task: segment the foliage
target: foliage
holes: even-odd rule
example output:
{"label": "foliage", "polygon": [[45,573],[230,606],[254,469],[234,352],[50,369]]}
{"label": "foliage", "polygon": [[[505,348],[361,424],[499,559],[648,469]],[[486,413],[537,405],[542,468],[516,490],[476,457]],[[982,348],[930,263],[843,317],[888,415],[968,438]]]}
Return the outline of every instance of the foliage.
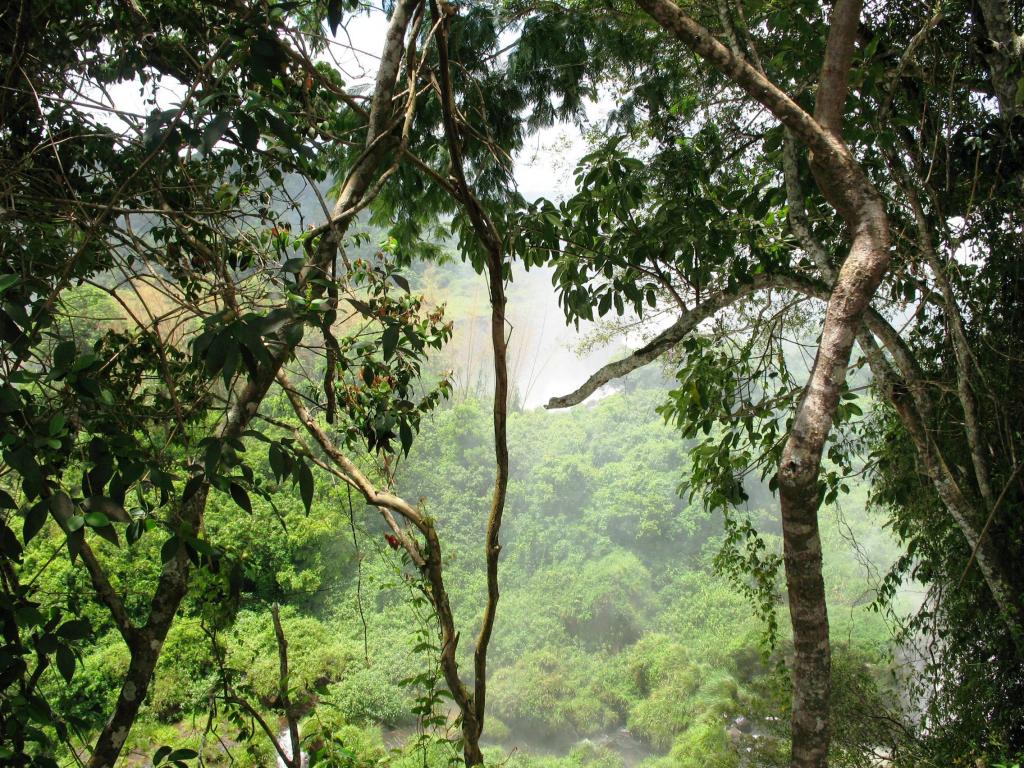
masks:
{"label": "foliage", "polygon": [[[811,361],[805,357],[848,234],[781,128],[751,112],[730,81],[679,54],[632,4],[503,2],[444,7],[418,7],[399,95],[385,94],[387,132],[374,137],[379,108],[326,60],[361,7],[349,1],[257,4],[93,1],[17,3],[0,12],[0,218],[0,553],[3,557],[0,728],[5,762],[51,765],[112,724],[108,712],[129,700],[125,734],[145,698],[143,751],[172,764],[207,746],[156,725],[208,715],[213,729],[232,719],[210,703],[232,686],[262,712],[285,707],[265,604],[282,601],[293,666],[286,684],[304,706],[336,715],[310,747],[328,763],[363,765],[387,758],[366,723],[444,725],[428,588],[344,489],[314,469],[321,456],[294,434],[290,405],[272,383],[285,370],[332,438],[382,486],[405,492],[443,536],[446,576],[459,626],[475,628],[488,586],[479,576],[492,473],[487,405],[471,399],[439,413],[452,385],[430,362],[454,331],[441,308],[409,289],[415,258],[446,259],[436,233],[478,272],[487,262],[477,220],[497,221],[501,248],[525,267],[549,266],[567,322],[608,320],[652,337],[642,362],[666,359],[674,380],[669,391],[638,391],[572,414],[513,417],[509,519],[503,533],[503,603],[493,650],[491,707],[511,730],[591,736],[626,724],[675,763],[737,764],[725,727],[732,713],[788,706],[774,666],[791,651],[775,579],[782,558],[772,503],[779,460]],[[865,504],[856,475],[868,473],[871,504],[906,549],[882,582],[873,617],[862,607],[875,582],[844,562],[826,562],[829,597],[854,648],[835,657],[835,761],[857,766],[881,733],[898,761],[959,762],[1020,751],[1022,680],[1020,429],[1022,409],[1014,348],[1021,335],[1019,105],[1001,87],[991,20],[971,3],[928,7],[896,2],[866,8],[853,55],[845,136],[867,178],[885,195],[896,238],[860,358],[838,405],[820,479],[823,504],[852,503],[854,514],[826,522],[826,553],[840,551],[847,528],[878,542],[877,517],[850,522]],[[826,49],[818,5],[726,2],[687,5],[687,10],[804,105]],[[612,88],[616,107],[577,168],[574,192],[561,201],[523,201],[515,187],[512,159],[535,128],[585,118],[587,101]],[[900,613],[903,587],[916,581],[929,595],[898,639],[934,652],[908,686],[926,720],[866,728],[889,701],[879,615]],[[451,78],[472,205],[449,193],[455,157],[443,144],[436,72]],[[372,176],[344,220],[321,226],[327,179],[343,190],[359,172]],[[553,764],[615,766],[618,758],[591,743]],[[422,745],[422,762],[448,763],[454,748],[441,736]],[[378,248],[348,223],[367,204]],[[252,761],[268,758],[234,714]],[[144,114],[123,107],[118,94],[138,91]],[[154,662],[144,681],[129,678],[145,658]],[[453,65],[441,72],[440,34]],[[869,331],[885,348],[870,360]]]}

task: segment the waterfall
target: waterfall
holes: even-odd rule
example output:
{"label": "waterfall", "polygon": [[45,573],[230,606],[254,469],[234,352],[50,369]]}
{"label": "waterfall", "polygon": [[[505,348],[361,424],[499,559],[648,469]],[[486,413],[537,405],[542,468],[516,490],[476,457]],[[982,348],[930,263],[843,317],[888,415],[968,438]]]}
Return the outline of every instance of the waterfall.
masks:
{"label": "waterfall", "polygon": [[[290,761],[292,756],[290,735],[288,727],[286,726],[278,733],[277,741],[285,755],[287,755]],[[282,758],[280,754],[277,754],[276,764],[278,768],[290,768]],[[302,768],[306,768],[308,764],[308,756],[306,752],[301,752],[301,764]]]}

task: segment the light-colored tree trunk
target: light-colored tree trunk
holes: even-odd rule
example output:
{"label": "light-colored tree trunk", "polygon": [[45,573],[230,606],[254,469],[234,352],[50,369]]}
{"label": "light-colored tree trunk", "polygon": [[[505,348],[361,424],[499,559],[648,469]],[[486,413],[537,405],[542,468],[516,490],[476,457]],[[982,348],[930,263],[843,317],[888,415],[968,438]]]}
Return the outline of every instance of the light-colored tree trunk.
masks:
{"label": "light-colored tree trunk", "polygon": [[832,9],[824,61],[819,79],[815,115],[809,115],[753,65],[718,41],[710,32],[684,14],[672,0],[637,0],[638,4],[668,32],[712,65],[753,99],[767,108],[811,152],[812,166],[819,188],[844,220],[851,235],[851,247],[837,275],[827,307],[821,340],[811,374],[795,413],[778,472],[784,543],[784,558],[795,650],[793,665],[792,765],[801,768],[820,768],[828,762],[830,694],[830,651],[817,516],[820,495],[818,480],[825,443],[832,426],[854,341],[870,301],[889,265],[888,221],[882,200],[842,139],[841,122],[861,5],[860,0],[837,0]]}
{"label": "light-colored tree trunk", "polygon": [[1019,83],[1024,76],[1022,69],[1024,62],[1024,37],[1015,31],[1008,4],[1003,0],[977,0],[988,37],[987,44],[983,52],[989,66],[993,87],[1002,116],[1010,120],[1021,112],[1017,99]]}

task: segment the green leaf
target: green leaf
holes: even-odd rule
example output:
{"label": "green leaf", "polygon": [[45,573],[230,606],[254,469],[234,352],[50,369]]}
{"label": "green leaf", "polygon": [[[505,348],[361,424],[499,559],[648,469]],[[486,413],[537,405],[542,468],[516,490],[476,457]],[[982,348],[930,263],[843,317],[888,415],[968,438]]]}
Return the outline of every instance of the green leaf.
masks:
{"label": "green leaf", "polygon": [[75,343],[72,341],[64,341],[57,345],[53,351],[53,367],[55,372],[61,372],[70,367],[74,360],[77,350]]}
{"label": "green leaf", "polygon": [[83,503],[84,508],[91,511],[104,514],[110,520],[125,523],[129,523],[133,520],[124,507],[113,499],[106,496],[97,495],[88,497]]}
{"label": "green leaf", "polygon": [[62,644],[57,647],[56,656],[56,661],[58,669],[60,673],[67,683],[71,682],[75,672],[76,664],[75,654],[65,645]]}
{"label": "green leaf", "polygon": [[64,623],[56,630],[56,634],[62,638],[71,641],[84,640],[88,637],[91,631],[91,626],[88,620],[84,619],[73,619]]}
{"label": "green leaf", "polygon": [[164,543],[161,548],[161,563],[165,564],[176,557],[180,542],[177,536],[171,535]]}
{"label": "green leaf", "polygon": [[881,40],[881,35],[875,35],[869,42],[865,48],[864,52],[865,58],[870,59],[875,55]]}
{"label": "green leaf", "polygon": [[213,477],[216,473],[217,466],[221,458],[223,445],[218,439],[210,439],[206,446],[204,457],[204,467],[206,476]]}
{"label": "green leaf", "polygon": [[6,290],[19,281],[20,277],[17,275],[8,274],[4,275],[0,275],[0,294],[4,293]]}
{"label": "green leaf", "polygon": [[[76,529],[68,531],[66,540],[70,558],[73,564],[80,552],[85,541],[84,531],[81,522]],[[80,520],[84,523],[84,519],[80,516],[75,516]]]}
{"label": "green leaf", "polygon": [[407,457],[413,442],[413,432],[407,421],[401,421],[399,428],[399,435],[403,451]]}
{"label": "green leaf", "polygon": [[307,514],[310,513],[313,497],[314,483],[312,473],[308,466],[303,462],[299,462],[296,468],[301,497]]}
{"label": "green leaf", "polygon": [[143,520],[135,520],[129,524],[126,530],[126,539],[129,545],[132,545],[140,539],[146,528],[145,521]]}
{"label": "green leaf", "polygon": [[188,480],[182,494],[182,504],[187,503],[199,490],[202,486],[205,480],[205,475],[200,474],[192,477]]}
{"label": "green leaf", "polygon": [[55,436],[62,433],[66,420],[66,418],[63,413],[58,413],[53,416],[50,421],[48,427],[48,434],[51,436]]}
{"label": "green leaf", "polygon": [[209,153],[213,147],[222,137],[230,124],[230,115],[227,113],[219,113],[211,121],[204,130],[202,135],[201,146],[204,153]]}
{"label": "green leaf", "polygon": [[87,512],[85,516],[85,523],[94,529],[104,527],[110,525],[110,520],[103,512],[97,511]]}
{"label": "green leaf", "polygon": [[159,765],[172,751],[172,747],[168,746],[162,746],[153,754],[153,765]]}
{"label": "green leaf", "polygon": [[268,451],[269,463],[275,478],[278,482],[288,474],[290,467],[290,460],[288,454],[281,448],[279,444],[272,443]]}
{"label": "green leaf", "polygon": [[22,403],[18,390],[8,385],[0,387],[0,413],[4,414],[8,413],[12,413],[21,409]]}
{"label": "green leaf", "polygon": [[23,529],[23,540],[26,546],[42,528],[48,517],[48,510],[49,506],[46,501],[41,501],[26,511]]}
{"label": "green leaf", "polygon": [[398,325],[392,325],[384,330],[382,337],[383,356],[385,360],[389,360],[396,350],[400,333],[400,329]]}
{"label": "green leaf", "polygon": [[348,298],[350,299],[346,299],[357,311],[365,317],[372,319],[376,317],[370,305],[360,300]]}
{"label": "green leaf", "polygon": [[94,532],[115,546],[120,548],[120,541],[117,529],[109,525],[107,525],[93,528]]}
{"label": "green leaf", "polygon": [[236,483],[232,482],[229,487],[229,491],[232,498],[239,507],[249,514],[253,513],[251,501],[246,490]]}

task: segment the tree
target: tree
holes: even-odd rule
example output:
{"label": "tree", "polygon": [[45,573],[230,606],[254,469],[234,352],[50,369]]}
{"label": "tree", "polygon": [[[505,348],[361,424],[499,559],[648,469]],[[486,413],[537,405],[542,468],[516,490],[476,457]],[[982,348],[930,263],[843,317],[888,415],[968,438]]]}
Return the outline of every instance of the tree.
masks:
{"label": "tree", "polygon": [[[619,68],[614,73],[634,86],[633,109],[620,112],[621,135],[586,159],[578,174],[579,193],[561,206],[540,205],[530,237],[555,260],[569,318],[599,314],[667,302],[680,318],[625,360],[607,365],[574,393],[549,404],[559,408],[579,402],[598,387],[674,349],[681,358],[680,388],[664,411],[691,437],[717,420],[727,431],[708,440],[695,457],[697,482],[704,481],[712,506],[727,506],[744,498],[740,477],[752,463],[775,477],[782,500],[790,606],[794,630],[794,764],[823,764],[827,755],[828,667],[827,626],[814,521],[817,504],[841,488],[839,473],[829,470],[819,488],[819,468],[831,426],[857,413],[841,399],[853,339],[857,337],[881,394],[893,403],[949,519],[979,556],[988,589],[1012,637],[1020,625],[1020,589],[1013,585],[1012,555],[981,534],[994,452],[982,439],[976,401],[978,366],[971,358],[960,303],[949,282],[957,239],[948,236],[953,210],[976,212],[953,203],[956,191],[938,192],[928,180],[935,167],[917,149],[949,141],[951,122],[964,132],[986,132],[992,113],[966,105],[981,80],[966,76],[954,86],[959,111],[941,114],[927,106],[928,72],[942,60],[938,16],[897,23],[898,9],[875,9],[863,20],[859,5],[836,3],[827,24],[785,24],[793,15],[728,3],[697,10],[721,30],[725,44],[671,3],[640,3],[661,27],[717,70],[723,79],[710,79],[644,38],[627,12],[618,16],[612,33],[581,32],[602,41]],[[951,343],[964,430],[959,446],[946,445],[931,402],[937,393],[922,373],[929,353],[909,344],[868,301],[887,273],[883,302],[900,304],[919,291],[927,291],[919,318],[934,307]],[[828,299],[820,343],[805,387],[788,375],[779,323],[788,304],[764,302],[765,291]],[[839,215],[843,227],[808,218],[798,152],[806,146],[818,191]],[[887,235],[893,218],[912,223],[915,239],[895,243],[896,271],[886,273],[891,257]],[[716,317],[718,343],[733,343],[735,350],[720,353],[691,335]],[[893,118],[895,102],[922,116],[918,135]],[[999,129],[990,151],[1007,161],[1015,153],[1010,135]],[[969,446],[971,471],[962,476],[944,456]],[[630,60],[644,47],[660,68],[629,72]],[[736,108],[718,95],[723,82],[750,99]],[[855,143],[842,142],[843,107],[850,81],[856,84],[845,130]],[[796,103],[806,100],[818,61],[814,116]],[[764,107],[783,125],[773,129],[752,112],[751,103]],[[964,54],[973,74],[986,69],[978,50]],[[851,245],[837,268],[831,256],[841,236]],[[828,447],[829,460],[844,465],[842,443]],[[1016,194],[1000,176],[989,187],[1013,198]],[[931,212],[922,208],[920,189],[929,189]],[[788,218],[791,241],[777,228],[784,215]],[[793,83],[794,100],[773,83]],[[779,422],[786,406],[795,410],[785,428]],[[750,151],[757,141],[765,142],[763,160]],[[1015,477],[1012,466],[997,471],[1004,482]],[[936,229],[946,240],[941,253],[934,248]],[[981,239],[1006,238],[1009,228]],[[628,156],[632,151],[646,156],[643,164]],[[794,240],[808,260],[790,250]],[[814,8],[795,16],[815,19]],[[956,27],[941,25],[943,37]],[[878,189],[894,200],[886,205]]]}
{"label": "tree", "polygon": [[[90,761],[112,765],[146,694],[165,638],[196,569],[231,574],[203,529],[210,492],[224,493],[244,512],[269,491],[245,458],[250,447],[264,441],[276,484],[292,480],[309,509],[315,463],[353,485],[384,518],[421,577],[439,624],[443,676],[461,712],[465,760],[478,765],[486,706],[487,656],[498,600],[499,537],[508,479],[505,287],[512,261],[554,265],[568,319],[671,311],[676,321],[634,354],[603,369],[555,407],[577,403],[598,387],[671,351],[680,381],[662,412],[700,445],[693,451],[694,481],[712,507],[726,508],[744,499],[742,476],[753,468],[771,476],[780,494],[794,645],[793,764],[823,765],[828,756],[829,640],[816,512],[859,461],[849,438],[873,437],[879,495],[938,587],[948,586],[958,565],[980,598],[978,614],[947,602],[942,613],[953,625],[999,624],[978,647],[1012,647],[1021,659],[1020,471],[1013,358],[990,350],[1019,336],[1019,146],[1014,134],[1020,39],[1005,8],[991,3],[926,10],[837,0],[827,20],[813,3],[696,5],[690,16],[670,0],[639,0],[638,7],[394,3],[372,91],[362,97],[321,59],[333,44],[322,35],[324,18],[333,33],[358,10],[356,4],[114,3],[98,0],[71,12],[58,3],[18,3],[3,11],[3,218],[0,325],[5,643],[3,727],[19,761],[30,760],[52,714],[37,685],[53,659],[67,679],[75,672],[74,646],[90,631],[71,606],[45,605],[17,568],[24,549],[52,517],[131,653],[129,672]],[[495,475],[485,540],[487,590],[469,683],[457,669],[457,641],[433,519],[359,470],[352,456],[408,452],[422,416],[445,394],[444,382],[413,402],[422,360],[451,333],[441,314],[426,309],[398,272],[413,256],[435,254],[423,233],[457,236],[461,255],[486,277],[491,303]],[[584,100],[605,86],[630,87],[612,123],[616,134],[585,159],[571,200],[528,206],[515,190],[511,159],[530,130],[558,119],[582,119]],[[96,537],[117,543],[161,535],[161,564],[142,609],[125,602]],[[66,321],[75,282],[103,292],[125,316],[124,326],[93,340]],[[317,449],[255,429],[274,382],[280,383]],[[846,381],[855,339],[887,403],[867,432]],[[348,259],[351,229],[362,212],[388,229],[388,243],[372,259]],[[814,364],[802,371],[786,333],[815,326],[804,300],[826,301]],[[301,176],[323,211],[318,227],[272,210]],[[755,593],[769,608],[774,561],[751,546]],[[130,81],[154,102],[150,114],[134,114],[110,94]],[[961,538],[952,557],[928,542],[935,528]],[[923,477],[935,492],[941,514],[914,502]],[[330,169],[339,177],[333,207],[319,190]],[[952,79],[940,77],[948,49],[964,63]],[[730,541],[748,540],[755,532],[730,518]],[[295,385],[310,363],[317,385]],[[712,66],[695,65],[667,36]],[[898,316],[912,317],[911,333],[896,331]]]}
{"label": "tree", "polygon": [[[70,556],[81,561],[132,657],[117,703],[96,741],[89,765],[112,766],[145,697],[164,639],[187,589],[192,567],[218,568],[219,554],[203,537],[203,514],[211,488],[228,493],[244,511],[250,511],[249,493],[266,493],[242,458],[243,438],[261,438],[250,426],[279,370],[292,359],[307,324],[322,328],[330,348],[340,290],[375,296],[374,324],[393,353],[397,334],[406,355],[375,357],[376,347],[330,361],[327,379],[328,400],[337,376],[392,382],[347,415],[349,432],[373,450],[390,451],[410,443],[422,409],[407,400],[423,351],[446,337],[439,316],[422,317],[417,306],[393,298],[371,265],[353,266],[338,280],[337,259],[347,228],[393,172],[393,120],[405,108],[393,99],[414,2],[396,5],[369,107],[348,93],[335,72],[316,62],[303,34],[326,14],[336,28],[344,7],[335,3],[309,12],[186,2],[147,7],[96,2],[71,16],[58,4],[17,4],[5,10],[3,118],[6,216],[13,236],[3,239],[4,460],[12,481],[0,501],[25,517],[21,540],[4,521],[4,555],[13,563],[50,515],[66,531]],[[28,760],[27,742],[43,742],[50,711],[35,688],[55,649],[65,678],[74,673],[73,656],[52,635],[78,640],[88,631],[40,612],[31,590],[6,568],[8,658],[4,681],[22,692],[3,715],[18,761]],[[72,281],[97,281],[119,271],[123,278],[107,291],[133,321],[130,333],[108,333],[86,354],[52,328],[53,309]],[[110,581],[88,530],[117,544],[120,524],[131,544],[155,525],[165,532],[162,569],[144,615],[133,616]],[[326,224],[294,237],[267,204],[288,173],[305,174],[313,185],[324,179],[327,159],[348,165]],[[116,107],[107,89],[131,77],[158,95],[165,80],[185,94],[175,107],[140,116]],[[271,440],[271,461],[298,481],[307,508],[312,495],[311,471],[287,444]],[[164,312],[141,299],[135,312],[124,296],[148,284],[170,307]],[[354,125],[366,138],[351,148],[337,139]],[[34,644],[41,655],[33,673],[23,659]],[[182,329],[192,340],[191,355],[179,344]],[[352,298],[357,317],[369,304]],[[141,507],[128,513],[129,493]],[[301,137],[325,136],[323,146]]]}

